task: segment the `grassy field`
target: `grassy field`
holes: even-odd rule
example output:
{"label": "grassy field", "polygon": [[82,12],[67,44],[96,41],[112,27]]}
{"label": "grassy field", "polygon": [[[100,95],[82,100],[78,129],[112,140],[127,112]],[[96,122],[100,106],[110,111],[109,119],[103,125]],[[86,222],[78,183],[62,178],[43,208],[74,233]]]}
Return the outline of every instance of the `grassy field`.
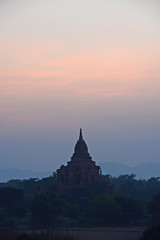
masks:
{"label": "grassy field", "polygon": [[[35,234],[39,234],[40,237],[41,235],[41,239],[45,239],[69,240],[140,240],[140,238],[145,229],[145,228],[140,227],[130,228],[125,227],[121,228],[72,228],[54,229],[50,229],[49,232],[45,229],[37,230],[19,231],[19,234],[27,233],[31,236]],[[44,238],[43,234],[46,234],[46,237]]]}
{"label": "grassy field", "polygon": [[65,234],[69,234],[75,236],[80,240],[120,240],[139,240],[144,230],[144,228],[88,228],[84,229],[80,228],[82,229],[65,229],[61,231],[61,233],[64,232]]}

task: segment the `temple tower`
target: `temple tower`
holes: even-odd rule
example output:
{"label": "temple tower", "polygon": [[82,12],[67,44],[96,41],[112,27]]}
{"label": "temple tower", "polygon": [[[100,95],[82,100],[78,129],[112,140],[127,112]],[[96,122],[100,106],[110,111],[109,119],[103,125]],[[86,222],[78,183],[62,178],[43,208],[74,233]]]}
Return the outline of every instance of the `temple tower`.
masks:
{"label": "temple tower", "polygon": [[72,158],[71,156],[71,161],[67,162],[67,166],[62,165],[57,171],[58,177],[58,184],[61,188],[65,187],[84,186],[94,182],[98,182],[100,177],[100,167],[95,164],[90,155],[88,152],[88,148],[83,138],[82,131],[80,128],[80,133],[79,138],[75,146],[74,152]]}

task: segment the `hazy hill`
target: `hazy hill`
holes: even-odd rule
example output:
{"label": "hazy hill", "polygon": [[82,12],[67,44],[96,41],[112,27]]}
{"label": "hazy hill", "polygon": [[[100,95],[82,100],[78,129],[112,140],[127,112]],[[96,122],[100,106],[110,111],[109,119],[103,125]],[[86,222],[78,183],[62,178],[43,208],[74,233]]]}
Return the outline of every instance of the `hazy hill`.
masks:
{"label": "hazy hill", "polygon": [[[147,179],[151,177],[160,177],[160,163],[156,162],[152,162],[140,164],[133,167],[130,167],[126,165],[109,161],[111,162],[107,162],[99,164],[97,164],[101,166],[102,172],[104,174],[109,174],[113,176],[118,176],[121,174],[129,174],[134,173],[136,176],[136,178],[140,178]],[[51,172],[38,172],[29,170],[25,170],[13,168],[7,168],[5,169],[0,169],[0,182],[5,182],[10,180],[11,179],[19,179],[24,180],[22,179],[36,178],[40,178],[47,177],[51,175],[53,171]]]}
{"label": "hazy hill", "polygon": [[100,164],[102,171],[103,174],[109,174],[113,176],[117,176],[121,174],[129,174],[134,173],[136,176],[136,178],[142,178],[147,179],[151,177],[160,177],[160,163],[156,162],[152,162],[140,164],[133,167],[130,167],[126,165],[114,162],[106,162]]}
{"label": "hazy hill", "polygon": [[22,179],[20,180],[24,179],[35,178],[40,178],[47,177],[52,174],[50,173],[52,172],[38,172],[29,170],[25,170],[13,168],[8,168],[4,169],[0,169],[0,182],[5,182],[11,179]]}

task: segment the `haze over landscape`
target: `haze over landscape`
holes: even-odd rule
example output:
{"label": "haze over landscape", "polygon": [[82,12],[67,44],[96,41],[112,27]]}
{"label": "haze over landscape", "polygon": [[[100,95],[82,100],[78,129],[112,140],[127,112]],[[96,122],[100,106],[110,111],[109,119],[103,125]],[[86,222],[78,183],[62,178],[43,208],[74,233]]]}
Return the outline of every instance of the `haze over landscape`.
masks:
{"label": "haze over landscape", "polygon": [[9,1],[0,0],[0,123],[0,168],[16,168],[37,171],[53,171],[70,160],[74,146],[78,138],[79,128],[82,127],[84,138],[89,148],[90,154],[97,163],[112,161],[130,166],[134,166],[146,162],[160,162],[160,66],[160,2],[156,0],[117,0],[107,1],[89,0],[81,1],[73,0],[45,1],[39,0],[30,1],[19,0]]}

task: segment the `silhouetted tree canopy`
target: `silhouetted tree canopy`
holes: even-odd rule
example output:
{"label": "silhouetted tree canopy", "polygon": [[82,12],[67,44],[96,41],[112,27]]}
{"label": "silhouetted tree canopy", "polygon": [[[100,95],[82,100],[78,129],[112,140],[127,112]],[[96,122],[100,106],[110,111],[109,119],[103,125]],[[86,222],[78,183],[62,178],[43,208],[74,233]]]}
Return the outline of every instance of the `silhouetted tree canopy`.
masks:
{"label": "silhouetted tree canopy", "polygon": [[136,179],[134,174],[129,174],[121,175],[118,177],[113,177],[109,175],[103,175],[100,182],[80,187],[67,188],[60,192],[57,186],[57,175],[55,172],[53,175],[42,179],[33,178],[26,180],[11,180],[6,183],[0,183],[0,224],[4,224],[6,221],[15,222],[24,217],[31,220],[40,222],[49,226],[54,223],[55,223],[56,219],[60,219],[60,224],[64,225],[62,219],[68,221],[67,225],[74,223],[82,223],[83,227],[88,221],[88,226],[92,226],[92,222],[97,223],[98,221],[103,225],[111,226],[117,224],[125,226],[137,224],[149,221],[149,216],[153,223],[159,222],[160,210],[160,193],[158,193],[160,188],[160,178],[153,177],[147,180],[143,179]]}
{"label": "silhouetted tree canopy", "polygon": [[144,202],[128,197],[122,196],[116,196],[116,198],[115,199],[121,210],[121,223],[124,223],[126,225],[134,222],[135,221],[143,219],[143,218],[145,215],[145,206]]}
{"label": "silhouetted tree canopy", "polygon": [[24,193],[22,189],[18,189],[11,187],[3,187],[5,188],[0,188],[0,203],[6,205],[4,206],[8,206],[12,204],[13,204],[18,201],[22,201],[24,197]]}
{"label": "silhouetted tree canopy", "polygon": [[81,213],[80,206],[77,204],[72,204],[65,202],[64,205],[63,209],[63,213],[65,217],[73,218],[77,218],[80,217]]}
{"label": "silhouetted tree canopy", "polygon": [[116,223],[119,221],[121,215],[121,211],[120,208],[114,199],[110,197],[104,196],[99,196],[95,198],[90,202],[89,208],[86,211],[87,216],[90,218],[99,219],[103,219],[105,223],[106,223],[109,225]]}
{"label": "silhouetted tree canopy", "polygon": [[153,197],[153,198],[148,204],[149,213],[151,214],[151,222],[155,224],[159,223],[160,225],[160,192],[156,193]]}
{"label": "silhouetted tree canopy", "polygon": [[31,206],[32,216],[37,219],[41,220],[43,222],[47,222],[51,221],[55,218],[61,213],[62,209],[63,201],[52,191],[45,191],[34,196],[33,202]]}

